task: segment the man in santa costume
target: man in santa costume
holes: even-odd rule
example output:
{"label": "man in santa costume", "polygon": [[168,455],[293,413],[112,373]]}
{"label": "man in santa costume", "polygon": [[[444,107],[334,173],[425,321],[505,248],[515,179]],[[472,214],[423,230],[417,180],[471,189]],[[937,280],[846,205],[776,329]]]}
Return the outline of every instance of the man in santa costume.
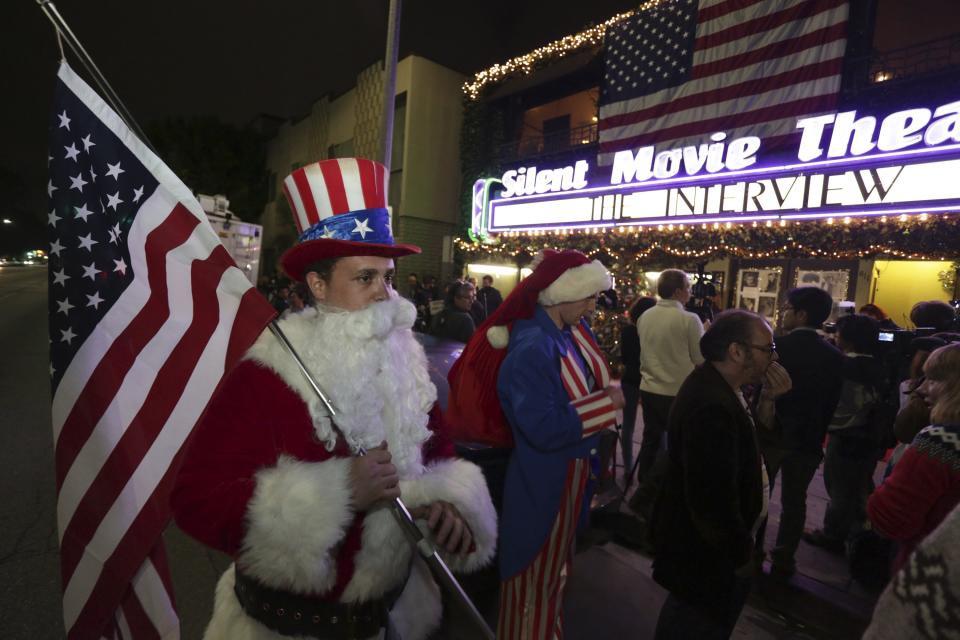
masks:
{"label": "man in santa costume", "polygon": [[[237,640],[294,637],[345,639],[399,637],[408,640],[426,637],[441,619],[439,592],[423,562],[413,554],[388,504],[400,495],[454,571],[472,571],[491,561],[496,543],[496,516],[480,468],[454,457],[429,376],[425,354],[411,332],[417,309],[393,290],[394,258],[420,252],[418,247],[393,243],[386,204],[387,176],[383,166],[363,158],[321,161],[296,170],[284,183],[300,234],[299,242],[281,258],[284,269],[293,280],[306,282],[318,305],[279,324],[337,410],[335,425],[290,356],[267,330],[225,380],[194,435],[171,499],[178,526],[200,541],[236,559],[219,581],[206,638]],[[362,447],[367,456],[353,455]]]}
{"label": "man in santa costume", "polygon": [[536,640],[562,638],[562,599],[571,564],[577,527],[588,518],[599,432],[616,424],[616,410],[625,405],[619,387],[611,386],[607,364],[585,319],[595,310],[597,294],[611,288],[611,278],[602,264],[572,250],[546,251],[535,264],[532,274],[521,282],[474,336],[451,371],[450,418],[468,436],[493,444],[513,446],[506,474],[500,532],[501,594],[498,639]]}

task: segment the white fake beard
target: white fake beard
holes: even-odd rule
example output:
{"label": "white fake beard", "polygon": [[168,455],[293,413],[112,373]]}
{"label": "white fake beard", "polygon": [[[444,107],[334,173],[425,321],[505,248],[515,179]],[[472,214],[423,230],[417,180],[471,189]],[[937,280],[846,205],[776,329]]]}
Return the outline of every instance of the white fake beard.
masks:
{"label": "white fake beard", "polygon": [[[386,442],[401,476],[413,477],[423,473],[421,446],[431,435],[427,427],[429,412],[437,398],[437,391],[430,379],[425,352],[414,336],[411,328],[416,318],[416,307],[398,295],[353,312],[319,306],[306,336],[306,343],[300,346],[302,357],[337,412],[335,422],[354,451],[359,447],[370,449]],[[332,451],[337,437],[320,400],[315,398],[309,403],[317,437]]]}

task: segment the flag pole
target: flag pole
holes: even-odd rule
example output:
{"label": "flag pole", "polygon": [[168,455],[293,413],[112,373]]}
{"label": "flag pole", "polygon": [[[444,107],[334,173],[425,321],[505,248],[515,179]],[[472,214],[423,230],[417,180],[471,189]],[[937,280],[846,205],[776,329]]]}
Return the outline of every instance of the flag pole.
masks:
{"label": "flag pole", "polygon": [[[400,497],[392,499],[392,506],[396,519],[411,545],[417,550],[443,588],[457,600],[486,640],[495,640],[495,635],[485,620],[431,543],[424,536]],[[382,120],[381,125],[380,156],[388,177],[391,169],[393,133],[395,108],[396,78],[400,33],[400,19],[402,0],[390,0],[384,63]],[[326,408],[332,419],[336,412],[274,319],[269,328],[283,345]],[[361,447],[357,455],[366,455]],[[339,430],[331,418],[333,429]]]}
{"label": "flag pole", "polygon": [[[485,620],[443,560],[435,546],[425,538],[401,498],[392,499],[391,504],[397,521],[410,543],[422,557],[441,586],[457,600],[486,640],[494,640],[495,636]],[[331,419],[331,426],[346,442],[346,438],[333,419],[337,412],[291,344],[277,322],[273,320],[268,327],[295,362],[300,371],[323,404]],[[357,450],[357,456],[364,456],[367,452],[360,446]]]}
{"label": "flag pole", "polygon": [[402,0],[390,0],[387,35],[384,63],[383,94],[383,103],[380,146],[381,160],[389,176],[391,168],[395,105],[396,79],[400,33],[400,16],[402,4]]}
{"label": "flag pole", "polygon": [[80,61],[100,89],[103,96],[130,129],[155,153],[157,152],[150,143],[148,139],[131,114],[68,25],[52,1],[48,0],[37,0],[38,5],[53,25],[56,30],[66,41],[70,48]]}
{"label": "flag pole", "polygon": [[[487,640],[494,640],[495,635],[445,563],[434,546],[424,537],[409,511],[400,498],[394,498],[392,506],[399,525],[412,545],[422,556],[441,585],[457,599]],[[103,93],[106,100],[131,130],[156,154],[145,135],[123,103],[50,0],[37,0],[38,4],[59,34],[63,36],[72,50],[90,74]],[[279,339],[332,417],[336,415],[335,410],[274,319],[269,326],[272,333]],[[393,62],[392,81],[388,78],[392,94],[395,82],[396,41],[393,41]],[[388,129],[392,132],[393,101],[390,100],[389,124]],[[389,157],[390,147],[387,141],[386,152]],[[399,11],[399,0],[391,0],[396,3]],[[398,22],[392,23],[398,31]],[[357,455],[364,455],[362,448]]]}

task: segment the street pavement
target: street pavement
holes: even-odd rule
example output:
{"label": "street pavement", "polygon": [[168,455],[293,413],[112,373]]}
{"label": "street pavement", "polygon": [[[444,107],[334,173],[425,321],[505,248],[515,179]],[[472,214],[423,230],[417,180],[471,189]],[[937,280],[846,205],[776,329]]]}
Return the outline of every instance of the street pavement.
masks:
{"label": "street pavement", "polygon": [[46,268],[38,266],[0,266],[0,444],[0,541],[0,638],[50,640],[63,637],[57,535],[55,520],[55,492],[49,385],[46,289]]}
{"label": "street pavement", "polygon": [[[0,397],[0,498],[5,506],[0,517],[0,640],[51,640],[63,637],[56,527],[46,321],[46,270],[41,267],[0,267]],[[798,557],[799,573],[788,586],[779,586],[762,577],[735,629],[734,638],[817,640],[858,638],[867,624],[875,597],[851,580],[843,560],[802,543]],[[597,527],[586,534],[592,544],[576,555],[565,608],[566,637],[573,640],[651,639],[657,615],[666,593],[652,581],[649,557],[620,544],[609,530]],[[202,547],[171,525],[165,535],[184,640],[199,639],[212,611],[213,587],[230,559]],[[496,615],[496,577],[492,571],[464,582],[477,597],[477,605],[492,623]],[[820,473],[809,490],[808,527],[820,526],[826,501]],[[454,610],[439,638],[469,640],[476,636]],[[779,515],[779,491],[775,491],[771,504],[771,522],[766,532],[771,545]]]}

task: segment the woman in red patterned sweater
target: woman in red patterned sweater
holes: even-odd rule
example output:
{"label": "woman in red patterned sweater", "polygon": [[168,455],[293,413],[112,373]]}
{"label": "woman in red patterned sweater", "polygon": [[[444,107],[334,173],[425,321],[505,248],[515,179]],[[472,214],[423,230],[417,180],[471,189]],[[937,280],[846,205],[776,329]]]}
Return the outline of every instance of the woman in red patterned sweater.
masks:
{"label": "woman in red patterned sweater", "polygon": [[923,367],[925,379],[919,391],[931,408],[931,424],[919,432],[889,477],[870,497],[867,507],[868,516],[874,527],[879,533],[900,543],[900,550],[893,566],[896,572],[919,542],[935,529],[960,501],[960,343],[954,343],[934,350]]}

